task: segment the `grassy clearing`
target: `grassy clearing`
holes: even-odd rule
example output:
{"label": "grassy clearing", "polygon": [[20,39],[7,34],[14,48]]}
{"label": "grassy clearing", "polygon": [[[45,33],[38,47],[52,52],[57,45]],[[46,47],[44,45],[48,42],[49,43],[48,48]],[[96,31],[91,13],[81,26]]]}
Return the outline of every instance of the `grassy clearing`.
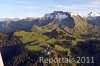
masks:
{"label": "grassy clearing", "polygon": [[38,51],[43,50],[45,49],[39,46],[25,46],[26,49],[33,51]]}
{"label": "grassy clearing", "polygon": [[38,44],[46,41],[44,40],[47,40],[49,38],[47,36],[40,34],[35,33],[33,32],[29,32],[22,31],[18,32],[15,32],[15,36],[20,36],[21,37],[21,41],[24,43],[31,42],[32,41]]}
{"label": "grassy clearing", "polygon": [[59,45],[55,45],[55,49],[59,51],[66,51],[66,48],[63,47]]}

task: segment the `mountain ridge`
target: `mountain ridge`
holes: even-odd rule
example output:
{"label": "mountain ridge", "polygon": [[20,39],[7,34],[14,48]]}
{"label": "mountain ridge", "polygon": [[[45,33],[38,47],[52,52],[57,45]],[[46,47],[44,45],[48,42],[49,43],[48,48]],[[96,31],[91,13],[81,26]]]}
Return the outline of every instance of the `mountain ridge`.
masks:
{"label": "mountain ridge", "polygon": [[[31,29],[33,25],[41,26],[45,26],[54,21],[53,25],[54,24],[55,24],[59,26],[59,28],[60,28],[66,31],[72,33],[70,34],[79,33],[85,32],[89,23],[92,22],[91,20],[90,22],[89,18],[88,20],[89,16],[86,18],[85,18],[82,16],[76,13],[67,12],[59,11],[54,11],[53,13],[49,13],[44,15],[43,17],[39,18],[29,18],[31,17],[24,19],[18,19],[18,18],[11,20],[12,19],[3,20],[3,22],[0,22],[0,31],[3,32],[12,32],[18,30],[26,30],[30,31],[30,29]],[[99,16],[98,19],[100,18]],[[98,23],[97,21],[96,23]],[[93,24],[95,25],[97,24],[95,24]],[[93,20],[94,23],[96,22],[94,22]]]}

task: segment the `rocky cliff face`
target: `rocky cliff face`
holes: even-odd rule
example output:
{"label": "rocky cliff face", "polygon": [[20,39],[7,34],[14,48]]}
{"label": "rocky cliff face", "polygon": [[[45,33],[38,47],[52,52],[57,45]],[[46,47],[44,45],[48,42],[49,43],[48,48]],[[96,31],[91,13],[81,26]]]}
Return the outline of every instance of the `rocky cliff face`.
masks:
{"label": "rocky cliff face", "polygon": [[71,34],[79,33],[86,32],[88,24],[86,18],[84,18],[77,14],[78,15],[74,14],[76,15],[73,14],[72,16],[70,12],[69,12],[55,11],[55,12],[48,14],[47,14],[44,16],[46,20],[47,19],[53,19],[52,23],[53,22],[52,26],[54,24],[58,25],[61,29],[62,29],[70,33]]}

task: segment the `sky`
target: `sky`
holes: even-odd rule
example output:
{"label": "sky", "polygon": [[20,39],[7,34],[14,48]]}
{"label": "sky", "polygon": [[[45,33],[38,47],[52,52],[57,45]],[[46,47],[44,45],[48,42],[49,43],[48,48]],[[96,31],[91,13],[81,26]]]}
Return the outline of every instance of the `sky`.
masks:
{"label": "sky", "polygon": [[52,13],[54,11],[60,11],[71,12],[75,12],[83,14],[86,14],[90,12],[100,12],[100,0],[0,0],[0,18],[15,18],[17,17],[21,18],[30,17],[40,17],[44,16],[44,14],[48,13]]}

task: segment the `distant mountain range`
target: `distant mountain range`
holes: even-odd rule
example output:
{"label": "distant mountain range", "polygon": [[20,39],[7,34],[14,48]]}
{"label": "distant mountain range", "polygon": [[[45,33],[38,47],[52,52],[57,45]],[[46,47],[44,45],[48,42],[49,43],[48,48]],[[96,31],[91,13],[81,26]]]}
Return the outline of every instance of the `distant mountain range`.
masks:
{"label": "distant mountain range", "polygon": [[100,13],[92,13],[94,12],[89,13],[86,17],[84,17],[81,15],[77,13],[68,12],[58,11],[54,11],[53,13],[49,13],[44,15],[43,17],[39,18],[28,18],[22,19],[16,18],[12,19],[6,18],[1,18],[0,21],[0,32],[11,32],[19,30],[25,30],[30,31],[30,29],[31,29],[33,25],[42,26],[40,27],[45,26],[52,24],[51,25],[51,26],[56,25],[61,29],[62,29],[72,34],[77,33],[81,33],[86,31],[87,27],[89,24],[97,26],[100,26]]}

